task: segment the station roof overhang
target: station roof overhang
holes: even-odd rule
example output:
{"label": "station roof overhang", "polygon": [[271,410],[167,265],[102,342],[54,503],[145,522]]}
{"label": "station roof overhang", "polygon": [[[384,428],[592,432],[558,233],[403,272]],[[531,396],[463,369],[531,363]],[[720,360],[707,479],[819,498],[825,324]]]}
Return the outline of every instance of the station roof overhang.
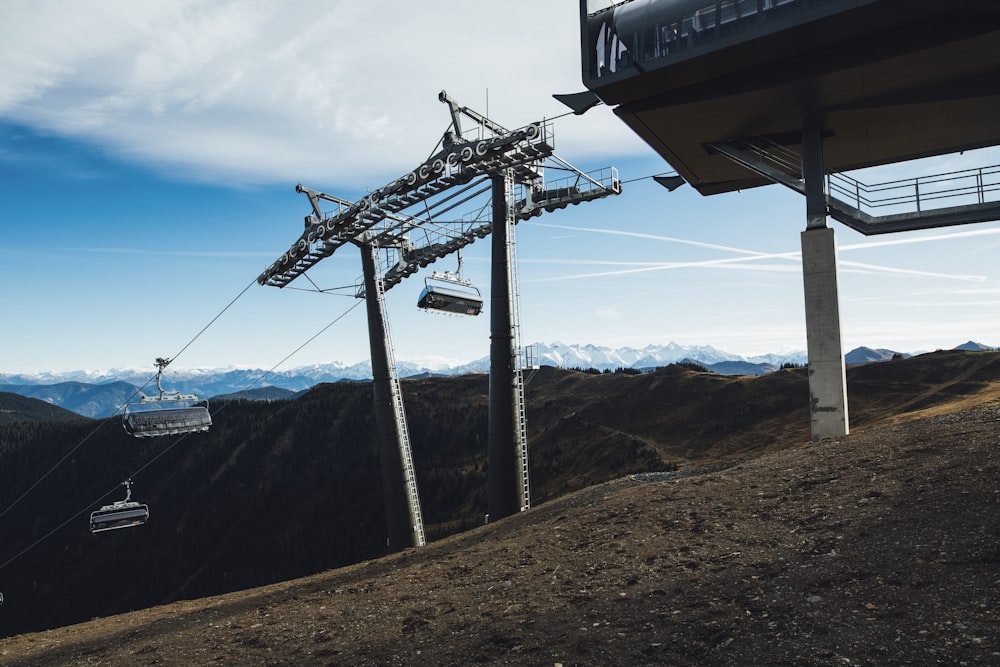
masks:
{"label": "station roof overhang", "polygon": [[844,171],[1000,144],[1000,3],[995,0],[860,0],[856,2],[819,2],[820,10],[729,38],[722,37],[676,54],[639,61],[610,75],[597,76],[588,58],[587,16],[583,16],[584,83],[697,190],[707,196],[771,183],[712,150],[711,144],[762,136],[786,146],[799,145],[804,127],[823,130],[825,167],[829,171]]}

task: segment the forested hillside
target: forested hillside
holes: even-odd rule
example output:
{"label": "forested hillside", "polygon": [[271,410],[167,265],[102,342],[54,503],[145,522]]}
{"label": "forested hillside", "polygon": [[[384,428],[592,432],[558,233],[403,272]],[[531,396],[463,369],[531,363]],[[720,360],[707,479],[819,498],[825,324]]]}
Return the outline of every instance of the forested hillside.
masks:
{"label": "forested hillside", "polygon": [[63,421],[85,421],[79,415],[70,411],[43,401],[25,397],[17,394],[0,391],[0,424],[21,421],[56,422]]}
{"label": "forested hillside", "polygon": [[[0,512],[0,589],[6,601],[0,612],[0,635],[63,625],[98,616],[284,580],[384,554],[385,541],[370,382],[319,385],[295,400],[213,402],[213,427],[209,432],[183,437],[132,439],[116,420],[55,423],[19,422],[0,424]],[[761,377],[730,377],[671,366],[646,374],[576,372],[544,367],[528,382],[527,393],[532,499],[535,506],[573,490],[640,471],[691,469],[746,459],[765,451],[809,441],[808,392],[805,369],[785,370]],[[432,540],[482,523],[486,511],[487,379],[485,375],[402,381],[427,535]],[[902,412],[933,411],[935,405],[1000,392],[1000,353],[948,352],[853,368],[848,372],[853,420],[856,426],[891,420]],[[90,510],[124,497],[120,482],[132,476],[135,499],[150,505],[150,520],[141,527],[91,536],[86,526]]]}

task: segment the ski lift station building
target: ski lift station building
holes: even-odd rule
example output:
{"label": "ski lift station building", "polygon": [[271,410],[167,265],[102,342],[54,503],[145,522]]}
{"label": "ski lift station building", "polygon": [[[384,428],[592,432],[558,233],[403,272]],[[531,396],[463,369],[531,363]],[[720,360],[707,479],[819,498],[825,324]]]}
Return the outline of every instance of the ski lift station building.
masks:
{"label": "ski lift station building", "polygon": [[987,0],[627,0],[623,2],[581,0],[583,83],[702,194],[715,194],[769,183],[708,147],[725,142],[765,136],[783,146],[799,146],[804,127],[821,128],[825,169],[837,172],[994,145],[1000,141],[1000,1]]}
{"label": "ski lift station building", "polygon": [[[806,230],[801,234],[813,439],[848,433],[845,369],[841,342],[834,238],[826,223],[828,216],[866,235],[997,220],[1000,167],[970,170],[966,186],[956,186],[957,175],[937,175],[935,197],[921,196],[928,182],[907,184],[907,193],[894,192],[889,204],[842,172],[1000,145],[1000,0],[580,0],[583,94],[561,96],[578,114],[602,101],[703,196],[777,183],[805,195]],[[957,205],[928,210],[931,201],[957,195],[969,195]],[[867,207],[874,203],[892,215],[873,215]]]}

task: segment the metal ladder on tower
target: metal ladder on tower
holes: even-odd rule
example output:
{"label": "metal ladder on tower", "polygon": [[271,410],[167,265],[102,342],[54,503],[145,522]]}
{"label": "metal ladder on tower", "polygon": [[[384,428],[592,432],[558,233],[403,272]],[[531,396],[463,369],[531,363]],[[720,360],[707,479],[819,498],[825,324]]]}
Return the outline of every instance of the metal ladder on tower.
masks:
{"label": "metal ladder on tower", "polygon": [[[408,428],[394,353],[388,318],[384,317],[385,340],[390,372],[390,390],[395,424],[397,429],[401,463],[403,470],[404,483],[414,536],[414,546],[424,546],[426,541],[409,435]],[[384,297],[383,279],[377,275],[376,281],[380,312],[386,313]]]}
{"label": "metal ladder on tower", "polygon": [[526,411],[524,392],[524,384],[525,356],[520,344],[519,283],[517,273],[515,225],[516,226],[514,181],[509,175],[506,179],[508,242],[507,252],[509,256],[512,327],[514,355],[514,391],[516,418],[516,431],[519,469],[521,484],[521,512],[530,508],[530,493],[528,459]]}

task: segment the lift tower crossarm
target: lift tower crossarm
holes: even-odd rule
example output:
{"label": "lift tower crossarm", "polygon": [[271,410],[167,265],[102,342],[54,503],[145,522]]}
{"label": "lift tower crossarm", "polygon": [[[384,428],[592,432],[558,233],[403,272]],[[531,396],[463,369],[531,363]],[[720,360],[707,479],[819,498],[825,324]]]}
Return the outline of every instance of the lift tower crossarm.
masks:
{"label": "lift tower crossarm", "polygon": [[[438,98],[449,107],[452,122],[439,145],[441,149],[414,170],[373,191],[355,202],[299,185],[295,189],[308,197],[312,213],[305,217],[305,228],[292,246],[257,277],[258,284],[283,287],[346,244],[367,245],[388,250],[396,256],[383,267],[384,289],[388,289],[416,270],[492,233],[492,221],[481,217],[482,211],[455,220],[453,210],[489,190],[492,177],[507,172],[521,194],[513,216],[521,221],[548,211],[619,193],[621,188],[616,170],[609,168],[585,174],[554,155],[551,122],[539,121],[511,131],[479,113],[461,105],[442,91]],[[477,123],[475,130],[461,131],[462,116]],[[545,167],[565,176],[546,182]],[[333,212],[322,211],[327,202],[337,206]],[[407,235],[421,237],[408,242]]]}
{"label": "lift tower crossarm", "polygon": [[[306,219],[306,228],[296,243],[257,278],[259,284],[283,287],[316,263],[346,243],[354,243],[357,237],[388,217],[433,197],[452,187],[465,184],[505,168],[514,168],[520,182],[537,182],[541,177],[529,164],[543,160],[554,152],[549,140],[550,129],[544,123],[533,123],[522,128],[485,139],[459,142],[438,153],[409,173],[372,192],[360,200],[352,202],[300,186],[295,189],[309,198],[314,213]],[[320,199],[338,204],[338,212],[330,215],[323,214],[319,204]]]}
{"label": "lift tower crossarm", "polygon": [[342,207],[347,207],[352,206],[353,202],[306,187],[299,183],[296,187],[296,192],[303,193],[307,195],[313,210],[314,219],[306,218],[307,229],[310,225],[323,219],[325,215],[320,206],[319,200],[329,201],[337,204]]}
{"label": "lift tower crossarm", "polygon": [[443,89],[439,94],[439,100],[448,105],[452,119],[452,124],[457,136],[461,137],[462,133],[460,119],[460,115],[465,115],[479,124],[487,128],[497,135],[507,134],[508,130],[490,119],[467,107],[461,105],[449,96]]}
{"label": "lift tower crossarm", "polygon": [[[258,277],[259,284],[283,287],[346,243],[361,249],[364,286],[355,295],[366,299],[376,413],[376,441],[383,472],[383,491],[391,550],[424,544],[423,530],[406,421],[385,312],[384,292],[422,267],[455,252],[477,239],[493,234],[493,280],[507,296],[494,298],[496,318],[491,324],[491,377],[503,378],[491,383],[491,420],[517,427],[510,435],[520,440],[511,444],[494,435],[502,430],[491,428],[490,449],[515,455],[517,470],[510,478],[520,486],[520,501],[512,504],[515,510],[529,508],[527,445],[516,316],[511,314],[517,303],[511,231],[516,223],[545,212],[619,193],[622,185],[613,166],[587,175],[555,156],[549,123],[541,122],[510,131],[452,100],[443,91],[439,98],[449,106],[453,122],[437,145],[441,148],[416,169],[353,202],[299,185],[295,189],[308,197],[312,212],[305,217],[305,228],[295,244]],[[491,489],[509,477],[491,454]],[[494,414],[494,396],[498,403],[510,403],[509,419]],[[462,115],[479,124],[468,136],[461,129]],[[322,211],[326,202],[337,205],[333,214]],[[546,173],[559,175],[546,181]],[[406,488],[404,501],[399,488]]]}

